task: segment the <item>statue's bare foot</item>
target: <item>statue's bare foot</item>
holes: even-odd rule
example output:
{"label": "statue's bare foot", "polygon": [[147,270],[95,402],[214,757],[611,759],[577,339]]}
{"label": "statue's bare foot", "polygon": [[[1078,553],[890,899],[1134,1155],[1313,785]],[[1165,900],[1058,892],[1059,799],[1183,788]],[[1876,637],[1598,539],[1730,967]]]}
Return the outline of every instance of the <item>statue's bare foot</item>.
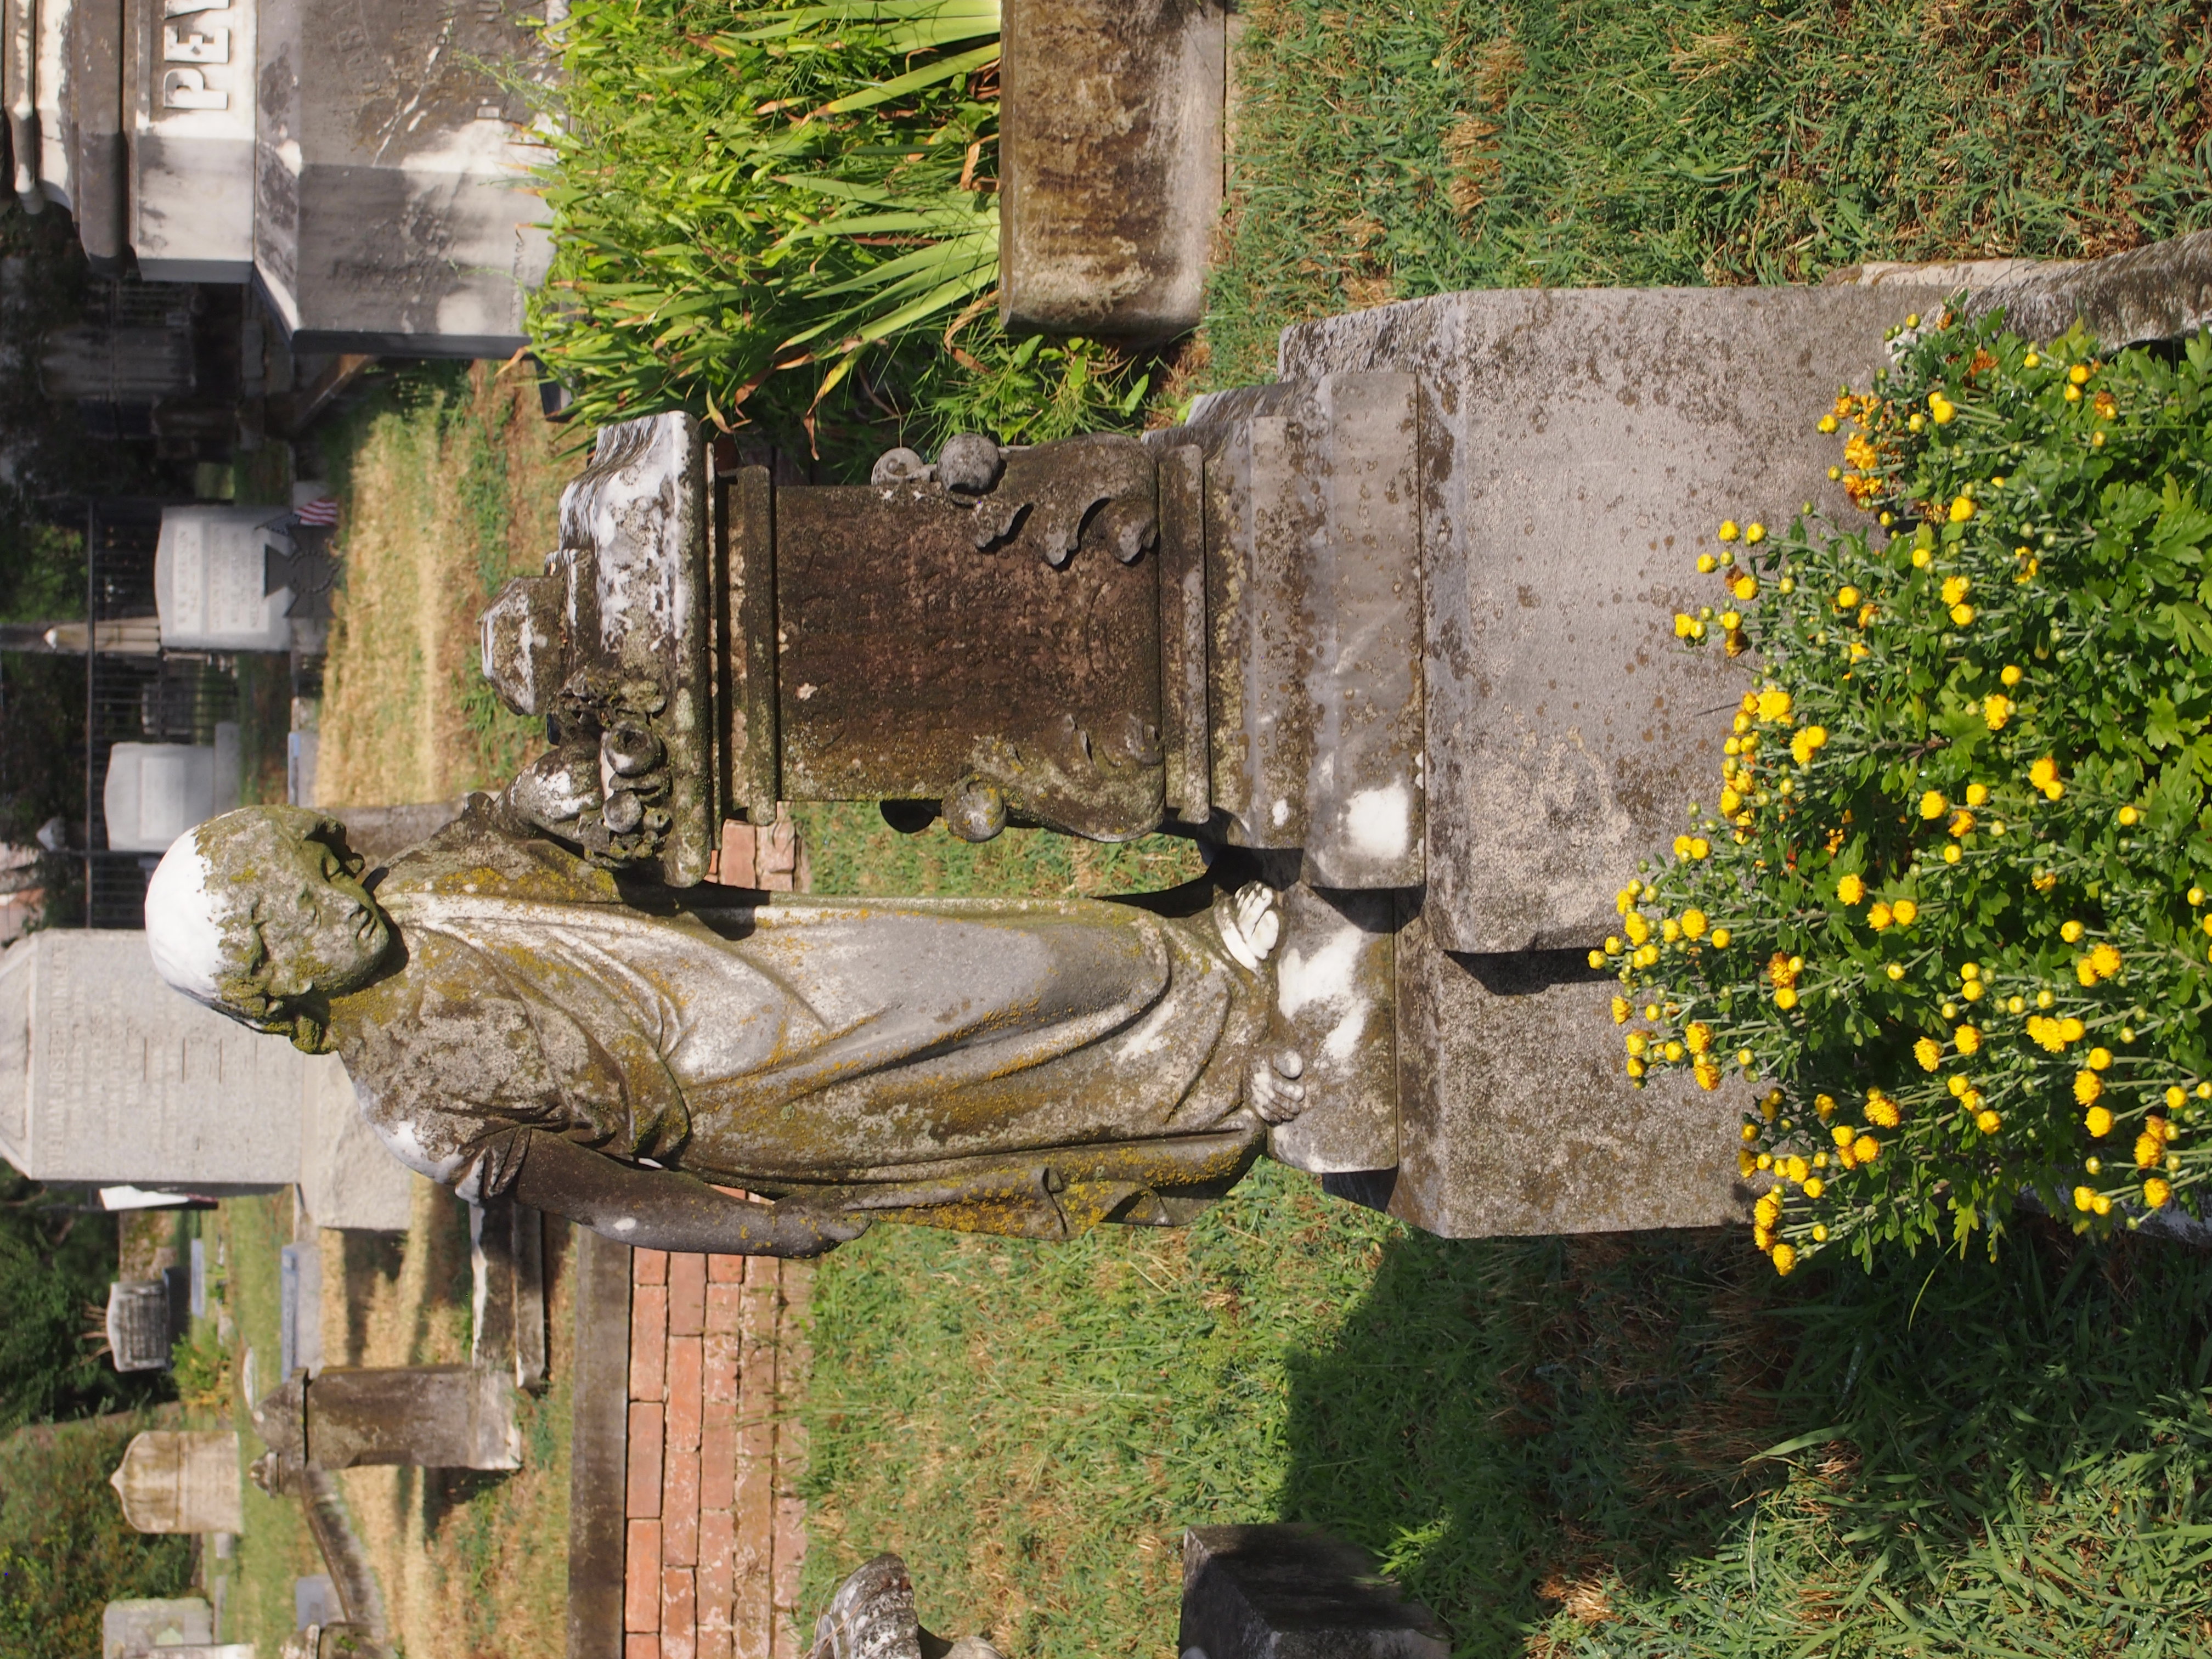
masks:
{"label": "statue's bare foot", "polygon": [[1305,1090],[1298,1080],[1305,1066],[1302,1057],[1296,1050],[1285,1048],[1255,1060],[1249,1080],[1250,1098],[1253,1108],[1267,1123],[1284,1123],[1299,1115],[1305,1108]]}
{"label": "statue's bare foot", "polygon": [[1214,917],[1224,946],[1231,957],[1248,970],[1257,972],[1274,951],[1281,933],[1281,915],[1276,894],[1261,883],[1249,883],[1225,901],[1215,903]]}

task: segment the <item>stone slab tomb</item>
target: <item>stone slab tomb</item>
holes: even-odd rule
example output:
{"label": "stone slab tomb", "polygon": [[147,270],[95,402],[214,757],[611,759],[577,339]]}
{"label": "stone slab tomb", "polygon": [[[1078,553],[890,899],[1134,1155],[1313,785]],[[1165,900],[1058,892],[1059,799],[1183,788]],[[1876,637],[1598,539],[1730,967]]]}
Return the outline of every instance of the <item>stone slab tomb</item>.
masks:
{"label": "stone slab tomb", "polygon": [[[1784,526],[1802,510],[1852,521],[1814,426],[1843,384],[1865,387],[1886,362],[1886,331],[1956,292],[1955,273],[1886,272],[1880,282],[1809,289],[1490,291],[1412,301],[1285,331],[1277,381],[1201,398],[1182,426],[1005,450],[984,436],[955,438],[935,460],[891,451],[868,486],[805,487],[731,465],[681,416],[610,428],[562,505],[562,550],[499,596],[483,618],[485,672],[511,708],[548,717],[557,744],[514,799],[599,862],[649,870],[679,888],[720,877],[716,855],[790,799],[879,799],[895,826],[946,825],[972,841],[1024,823],[1113,842],[1164,830],[1209,842],[1285,895],[1273,1033],[1306,1065],[1304,1112],[1272,1132],[1271,1153],[1432,1232],[1451,1237],[1710,1225],[1741,1213],[1733,1101],[1675,1076],[1637,1091],[1620,1070],[1603,980],[1584,961],[1614,920],[1613,892],[1717,785],[1726,721],[1752,671],[1674,640],[1672,617],[1705,599],[1692,562],[1724,518]],[[2212,234],[2107,261],[2002,276],[1987,292],[2052,330],[2077,313],[2116,343],[2197,325],[2212,292]]]}

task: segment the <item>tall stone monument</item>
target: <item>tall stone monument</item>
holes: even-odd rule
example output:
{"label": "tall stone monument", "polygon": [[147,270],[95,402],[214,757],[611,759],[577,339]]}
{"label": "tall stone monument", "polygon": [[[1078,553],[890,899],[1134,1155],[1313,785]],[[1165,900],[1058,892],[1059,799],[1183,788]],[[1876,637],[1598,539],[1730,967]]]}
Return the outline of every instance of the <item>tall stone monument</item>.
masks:
{"label": "tall stone monument", "polygon": [[539,30],[549,7],[526,0],[386,0],[368,8],[333,0],[9,0],[0,33],[0,62],[21,200],[30,212],[54,204],[70,212],[95,270],[118,270],[131,253],[150,282],[258,283],[301,351],[468,356],[508,355],[524,344],[523,297],[541,281],[550,256],[534,198],[517,187],[540,150],[532,139],[536,112],[513,85],[550,74]]}
{"label": "tall stone monument", "polygon": [[169,992],[155,973],[140,933],[55,929],[31,933],[0,955],[0,1157],[34,1179],[192,1190],[268,1189],[302,1182],[314,1218],[323,1224],[404,1231],[409,1215],[410,1178],[361,1123],[340,1063],[272,1042]]}

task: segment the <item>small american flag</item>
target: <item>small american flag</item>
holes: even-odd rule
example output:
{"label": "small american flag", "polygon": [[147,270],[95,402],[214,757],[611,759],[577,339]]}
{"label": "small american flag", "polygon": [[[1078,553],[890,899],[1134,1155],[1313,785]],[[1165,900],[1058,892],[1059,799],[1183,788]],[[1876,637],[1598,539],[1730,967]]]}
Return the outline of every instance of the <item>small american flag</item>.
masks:
{"label": "small american flag", "polygon": [[336,499],[325,496],[302,505],[295,509],[294,515],[299,524],[310,526],[333,527],[338,523],[339,507]]}

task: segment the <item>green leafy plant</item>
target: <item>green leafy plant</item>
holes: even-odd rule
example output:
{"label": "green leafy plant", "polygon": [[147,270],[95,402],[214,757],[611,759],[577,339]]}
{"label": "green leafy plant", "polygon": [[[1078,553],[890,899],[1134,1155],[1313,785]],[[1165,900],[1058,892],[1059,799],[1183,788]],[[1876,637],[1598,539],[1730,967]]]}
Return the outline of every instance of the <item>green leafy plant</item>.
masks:
{"label": "green leafy plant", "polygon": [[1689,646],[1758,652],[1764,675],[1735,717],[1717,806],[1697,812],[1668,863],[1622,890],[1622,933],[1592,958],[1619,970],[1630,1075],[1686,1067],[1709,1090],[1735,1076],[1753,1097],[1742,1123],[1744,1173],[1772,1180],[1757,1205],[1755,1239],[1783,1273],[1822,1247],[1996,1237],[2023,1189],[2085,1234],[2103,1235],[2172,1203],[2196,1212],[2211,1164],[2197,1140],[2212,1112],[2205,1014],[2212,1006],[2212,341],[2197,335],[2178,356],[2138,348],[2105,362],[2079,331],[2039,350],[1990,320],[1959,325],[1948,316],[1923,331],[1916,316],[1893,340],[1893,368],[1820,418],[1823,434],[1849,432],[1834,471],[1873,523],[1844,531],[1802,516],[1781,536],[1727,522],[1698,566],[1723,582],[1725,607],[1675,619]]}
{"label": "green leafy plant", "polygon": [[1048,438],[1133,410],[1144,389],[1132,363],[1097,342],[1015,343],[998,330],[993,302],[998,267],[996,0],[842,0],[777,6],[737,0],[583,0],[556,32],[565,77],[543,183],[557,252],[549,283],[532,301],[531,328],[538,353],[574,395],[580,421],[595,425],[663,410],[685,408],[727,430],[749,420],[803,426],[811,440],[836,447],[848,427],[915,426],[917,437],[984,425],[1008,440]]}
{"label": "green leafy plant", "polygon": [[0,1440],[0,1650],[14,1659],[75,1659],[100,1651],[103,1605],[111,1599],[173,1596],[189,1592],[193,1571],[192,1540],[185,1536],[137,1534],[128,1526],[107,1480],[136,1431],[152,1424],[146,1419],[117,1416],[82,1423],[27,1429]]}
{"label": "green leafy plant", "polygon": [[231,1404],[233,1353],[212,1322],[197,1321],[191,1332],[178,1340],[172,1347],[170,1371],[179,1401],[188,1407],[220,1409]]}

